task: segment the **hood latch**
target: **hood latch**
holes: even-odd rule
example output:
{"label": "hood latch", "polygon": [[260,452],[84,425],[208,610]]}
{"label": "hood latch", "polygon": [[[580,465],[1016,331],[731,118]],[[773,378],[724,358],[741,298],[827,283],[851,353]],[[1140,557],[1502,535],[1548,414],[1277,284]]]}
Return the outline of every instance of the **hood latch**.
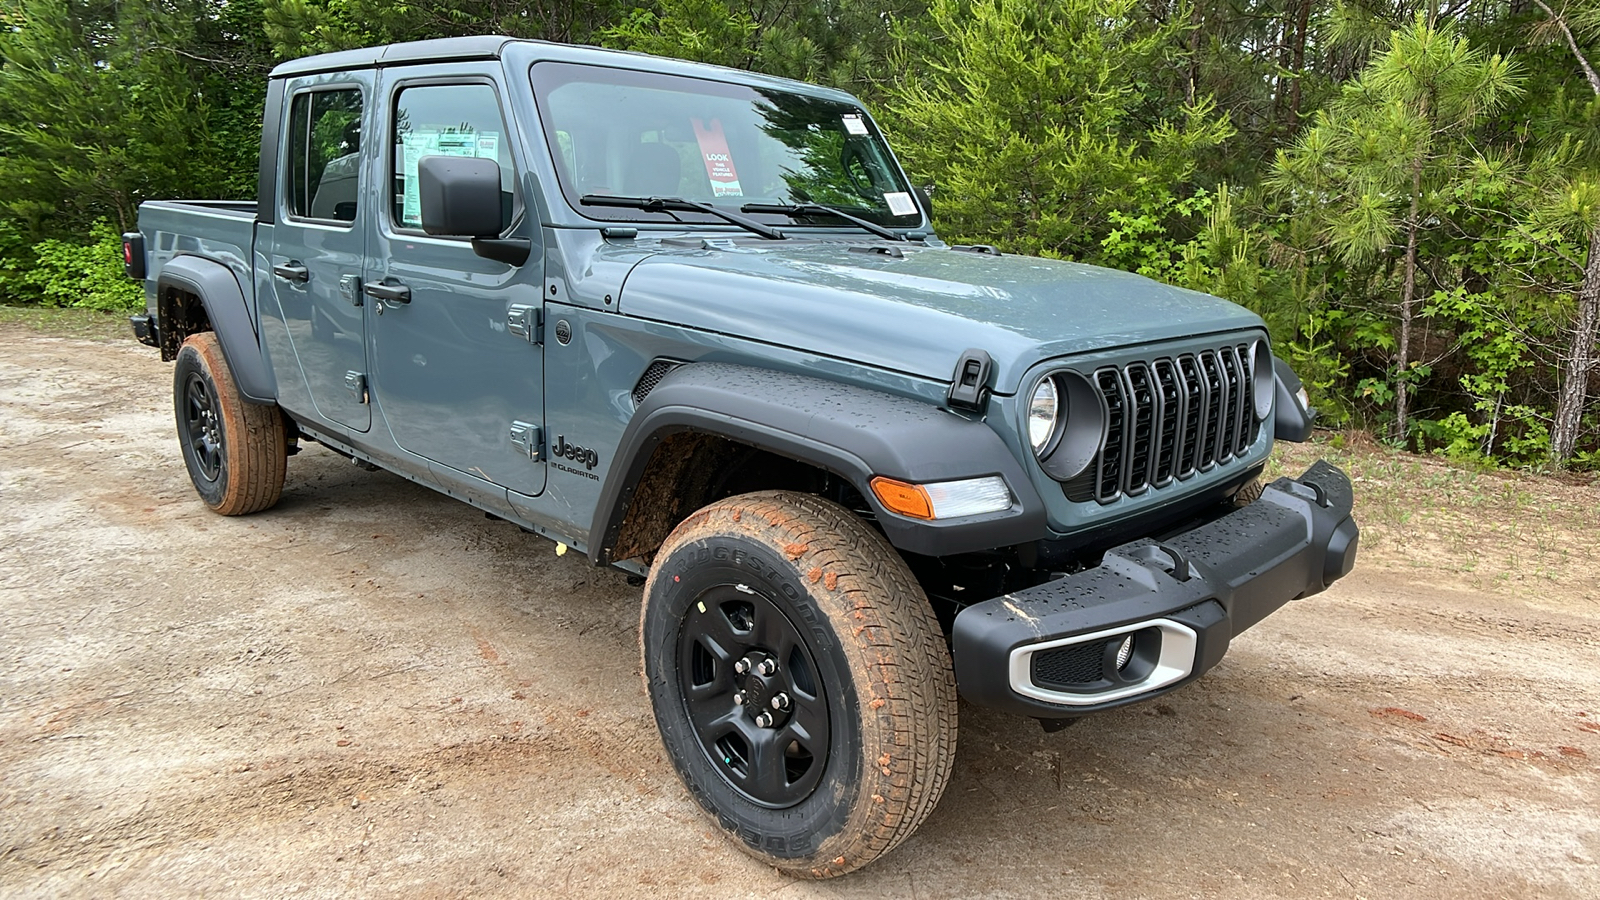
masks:
{"label": "hood latch", "polygon": [[972,347],[963,353],[957,363],[948,395],[948,405],[953,409],[961,408],[976,411],[981,411],[988,388],[987,383],[992,366],[992,359],[986,351]]}

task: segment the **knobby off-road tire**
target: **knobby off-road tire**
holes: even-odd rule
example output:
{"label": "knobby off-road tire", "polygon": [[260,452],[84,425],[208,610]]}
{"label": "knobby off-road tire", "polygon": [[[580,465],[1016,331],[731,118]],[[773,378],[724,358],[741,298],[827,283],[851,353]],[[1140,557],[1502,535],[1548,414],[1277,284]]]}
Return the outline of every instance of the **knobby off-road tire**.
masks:
{"label": "knobby off-road tire", "polygon": [[1242,508],[1251,504],[1260,499],[1264,491],[1265,484],[1259,475],[1238,490],[1232,499],[1235,507]]}
{"label": "knobby off-road tire", "polygon": [[701,509],[682,522],[660,548],[644,590],[641,630],[643,670],[663,742],[681,779],[698,802],[747,852],[790,875],[819,879],[851,872],[890,851],[913,832],[934,808],[951,775],[957,739],[956,686],[945,640],[927,599],[901,558],[876,531],[846,509],[818,497],[790,492],[761,492],[729,498]]}
{"label": "knobby off-road tire", "polygon": [[246,515],[272,507],[280,498],[287,469],[287,433],[282,413],[277,406],[245,403],[214,332],[201,332],[188,337],[179,350],[174,373],[174,396],[177,430],[185,462],[197,493],[211,510],[226,516]]}

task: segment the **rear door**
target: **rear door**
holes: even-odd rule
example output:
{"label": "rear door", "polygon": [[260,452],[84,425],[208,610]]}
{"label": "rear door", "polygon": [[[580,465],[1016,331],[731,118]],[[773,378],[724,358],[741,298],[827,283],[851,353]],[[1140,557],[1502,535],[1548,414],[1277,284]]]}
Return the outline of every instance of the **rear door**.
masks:
{"label": "rear door", "polygon": [[[474,65],[432,66],[428,78],[411,78],[401,69],[384,70],[382,90],[388,116],[381,178],[391,187],[382,210],[375,211],[368,289],[372,312],[375,396],[397,445],[431,461],[439,477],[472,490],[485,482],[522,494],[537,495],[544,489],[546,466],[536,454],[543,418],[543,351],[535,325],[542,308],[543,258],[537,221],[525,212],[514,140],[499,85]],[[502,237],[529,238],[534,246],[525,264],[516,267],[477,256],[469,240],[432,237],[421,231],[416,176],[418,159],[433,155],[462,155],[496,159],[502,171]],[[382,300],[400,291],[404,300]]]}
{"label": "rear door", "polygon": [[371,428],[368,398],[366,334],[361,286],[365,267],[368,210],[362,183],[363,135],[372,116],[370,99],[374,82],[371,71],[291,78],[286,85],[280,158],[278,220],[272,231],[270,254],[273,290],[298,364],[317,413],[332,422],[363,433]]}

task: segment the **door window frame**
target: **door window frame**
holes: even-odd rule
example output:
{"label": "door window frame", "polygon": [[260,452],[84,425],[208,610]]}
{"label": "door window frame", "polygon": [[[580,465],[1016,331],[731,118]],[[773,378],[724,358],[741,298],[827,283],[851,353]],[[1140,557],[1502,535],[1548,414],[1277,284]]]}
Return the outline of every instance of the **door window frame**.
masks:
{"label": "door window frame", "polygon": [[[346,231],[354,229],[360,221],[363,206],[365,160],[371,123],[370,103],[365,85],[358,81],[321,83],[289,88],[284,96],[282,137],[279,144],[280,163],[279,167],[278,208],[282,221],[305,227],[314,226]],[[292,134],[294,121],[293,106],[297,97],[325,92],[356,90],[361,100],[360,116],[362,140],[357,152],[357,214],[352,220],[326,219],[295,214],[290,201],[293,173]],[[307,151],[309,156],[309,135]]]}
{"label": "door window frame", "polygon": [[386,107],[388,128],[383,136],[384,228],[392,236],[446,242],[452,244],[470,244],[472,237],[429,235],[420,227],[408,226],[396,217],[392,192],[398,176],[394,140],[401,96],[406,90],[427,87],[480,85],[489,87],[494,96],[512,169],[513,202],[511,219],[497,237],[504,238],[514,234],[518,230],[527,214],[528,205],[523,179],[526,166],[519,160],[514,119],[510,114],[498,81],[484,75],[450,75],[406,77],[396,80],[389,88]]}

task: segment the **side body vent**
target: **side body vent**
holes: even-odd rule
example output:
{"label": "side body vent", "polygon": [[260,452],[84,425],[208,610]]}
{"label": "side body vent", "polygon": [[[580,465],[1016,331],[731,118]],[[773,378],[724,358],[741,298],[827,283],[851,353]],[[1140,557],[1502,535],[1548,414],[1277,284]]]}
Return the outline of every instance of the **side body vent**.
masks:
{"label": "side body vent", "polygon": [[642,404],[646,398],[667,374],[681,366],[680,362],[669,360],[657,359],[648,366],[632,390],[632,397],[636,405]]}

